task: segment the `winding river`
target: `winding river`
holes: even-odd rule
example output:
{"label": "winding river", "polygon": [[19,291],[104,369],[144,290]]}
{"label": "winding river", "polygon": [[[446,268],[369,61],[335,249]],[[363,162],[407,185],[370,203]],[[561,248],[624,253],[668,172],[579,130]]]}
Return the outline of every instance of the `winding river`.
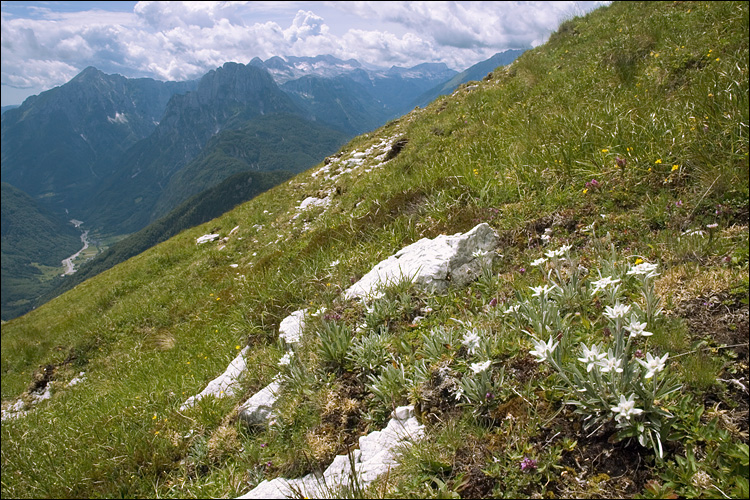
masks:
{"label": "winding river", "polygon": [[[88,236],[89,230],[84,230],[81,235],[81,239],[83,246],[81,250],[67,258],[61,261],[66,270],[62,275],[63,276],[71,274],[75,272],[73,261],[85,250],[87,249],[89,245]],[[83,222],[74,219],[70,221],[76,228],[80,228]]]}

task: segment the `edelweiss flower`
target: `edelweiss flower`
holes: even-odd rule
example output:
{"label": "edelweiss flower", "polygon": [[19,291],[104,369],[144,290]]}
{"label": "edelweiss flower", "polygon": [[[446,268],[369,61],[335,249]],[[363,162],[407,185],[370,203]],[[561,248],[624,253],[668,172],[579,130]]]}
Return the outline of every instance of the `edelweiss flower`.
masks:
{"label": "edelweiss flower", "polygon": [[465,333],[464,338],[463,336],[462,344],[466,346],[470,355],[473,355],[479,346],[480,338],[478,334],[474,329],[470,331]]}
{"label": "edelweiss flower", "polygon": [[645,262],[643,262],[630,268],[630,270],[626,273],[629,275],[644,275],[647,277],[654,277],[660,275],[654,271],[657,269],[657,264],[653,264]]}
{"label": "edelweiss flower", "polygon": [[285,366],[290,364],[291,360],[294,355],[294,351],[289,351],[279,360],[278,365],[279,366]]}
{"label": "edelweiss flower", "polygon": [[609,351],[606,358],[599,362],[598,365],[603,373],[606,373],[612,371],[619,373],[623,373],[623,369],[621,367],[622,360],[613,356],[611,351]]}
{"label": "edelweiss flower", "polygon": [[604,289],[609,286],[620,282],[620,279],[614,279],[610,276],[599,279],[599,280],[595,281],[590,282],[595,288],[591,291],[592,295],[596,294],[598,291]]}
{"label": "edelweiss flower", "polygon": [[530,354],[534,355],[537,359],[537,362],[543,362],[547,360],[548,356],[552,354],[556,347],[559,342],[553,342],[552,336],[547,343],[534,339],[535,349],[530,351]]}
{"label": "edelweiss flower", "polygon": [[590,372],[595,366],[599,365],[602,360],[606,358],[606,354],[599,351],[599,346],[594,344],[590,350],[586,345],[587,344],[582,344],[583,350],[583,358],[577,358],[580,362],[586,363],[587,372]]}
{"label": "edelweiss flower", "polygon": [[549,286],[550,285],[545,285],[543,286],[533,287],[529,287],[535,292],[531,295],[535,297],[541,295],[545,296],[551,291],[555,288],[555,285]]}
{"label": "edelweiss flower", "polygon": [[617,302],[614,307],[606,306],[605,309],[604,315],[611,319],[624,318],[626,314],[630,311],[630,306],[621,304]]}
{"label": "edelweiss flower", "polygon": [[629,325],[625,326],[625,329],[630,332],[630,339],[639,336],[650,336],[654,334],[651,332],[645,331],[645,327],[647,326],[647,323],[639,323],[635,315],[633,315]]}
{"label": "edelweiss flower", "polygon": [[491,365],[491,361],[490,360],[486,360],[486,361],[478,363],[472,363],[470,366],[471,370],[476,374],[480,373],[486,370]]}
{"label": "edelweiss flower", "polygon": [[642,365],[647,371],[645,378],[651,378],[657,373],[661,371],[665,368],[665,363],[669,355],[667,352],[662,358],[657,357],[653,357],[650,353],[646,353],[646,362],[640,359],[635,360]]}
{"label": "edelweiss flower", "polygon": [[542,256],[541,258],[539,258],[530,263],[531,266],[539,266],[543,264],[548,260]]}
{"label": "edelweiss flower", "polygon": [[620,395],[620,399],[619,404],[615,407],[610,408],[614,414],[615,412],[615,417],[619,423],[623,419],[630,420],[631,415],[638,415],[644,411],[635,407],[634,394],[632,394],[626,399],[624,395]]}
{"label": "edelweiss flower", "polygon": [[485,250],[477,249],[472,254],[472,256],[476,258],[480,258],[484,256],[489,254],[491,252]]}
{"label": "edelweiss flower", "polygon": [[512,306],[509,306],[504,312],[504,314],[517,313],[520,307],[520,304],[516,304]]}
{"label": "edelweiss flower", "polygon": [[551,250],[545,253],[545,256],[549,258],[559,258],[563,256],[565,252],[561,250],[563,249],[558,249],[556,250]]}

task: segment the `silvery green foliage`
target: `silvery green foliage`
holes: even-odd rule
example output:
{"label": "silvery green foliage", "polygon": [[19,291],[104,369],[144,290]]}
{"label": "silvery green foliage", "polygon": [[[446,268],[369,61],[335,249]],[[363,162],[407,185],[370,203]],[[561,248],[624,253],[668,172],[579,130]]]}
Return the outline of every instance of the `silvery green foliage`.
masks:
{"label": "silvery green foliage", "polygon": [[383,368],[379,375],[371,374],[367,376],[369,382],[366,385],[367,389],[374,395],[376,399],[388,408],[397,406],[401,398],[405,397],[407,390],[414,382],[407,375],[403,365],[394,361],[394,364],[389,364]]}
{"label": "silvery green foliage", "polygon": [[361,374],[368,375],[380,373],[384,366],[388,366],[394,361],[393,356],[389,349],[390,342],[393,336],[388,333],[382,332],[363,336],[353,339],[347,353],[347,359],[353,363],[355,370]]}
{"label": "silvery green foliage", "polygon": [[332,372],[341,372],[346,370],[352,362],[346,357],[352,340],[352,333],[349,327],[343,322],[330,321],[324,321],[319,333],[319,337],[318,352],[321,366],[325,371]]}
{"label": "silvery green foliage", "polygon": [[[549,363],[560,377],[562,388],[568,396],[566,403],[576,406],[575,411],[583,417],[584,430],[594,433],[609,422],[615,421],[619,438],[636,437],[642,446],[651,446],[659,458],[663,457],[662,438],[666,432],[672,415],[661,406],[667,396],[680,389],[667,372],[668,352],[661,357],[635,349],[641,338],[653,335],[646,328],[656,320],[661,311],[652,280],[656,275],[656,264],[645,263],[641,259],[625,273],[637,277],[635,284],[639,287],[645,302],[644,312],[637,306],[621,302],[622,274],[611,258],[606,267],[611,274],[597,272],[599,278],[588,283],[581,279],[574,267],[564,282],[557,265],[547,276],[549,284],[533,287],[531,299],[507,308],[506,313],[514,317],[519,327],[531,336],[534,347],[530,352],[540,363]],[[569,321],[573,314],[569,307],[577,301],[581,306],[586,305],[582,298],[598,296],[608,299],[602,315],[612,338],[604,343],[569,345]],[[560,250],[548,252],[550,260],[560,259]],[[569,247],[564,247],[566,259],[570,259]],[[556,275],[556,283],[551,277],[553,270]],[[569,311],[562,317],[561,310]]]}
{"label": "silvery green foliage", "polygon": [[440,326],[432,329],[430,332],[422,334],[422,344],[417,354],[429,362],[434,363],[439,361],[446,355],[460,346],[461,338],[460,331]]}

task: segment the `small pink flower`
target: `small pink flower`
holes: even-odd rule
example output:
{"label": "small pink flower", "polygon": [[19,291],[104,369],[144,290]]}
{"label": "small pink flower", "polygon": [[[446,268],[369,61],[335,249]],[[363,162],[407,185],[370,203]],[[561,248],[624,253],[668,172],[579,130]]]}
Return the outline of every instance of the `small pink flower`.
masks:
{"label": "small pink flower", "polygon": [[526,457],[521,461],[520,466],[522,471],[526,472],[531,471],[537,469],[537,462],[536,460]]}

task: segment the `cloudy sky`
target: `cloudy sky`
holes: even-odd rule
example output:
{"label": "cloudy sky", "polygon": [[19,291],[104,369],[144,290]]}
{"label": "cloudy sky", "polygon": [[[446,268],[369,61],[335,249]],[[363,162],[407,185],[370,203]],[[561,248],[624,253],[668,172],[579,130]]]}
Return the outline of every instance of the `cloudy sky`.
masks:
{"label": "cloudy sky", "polygon": [[228,61],[247,63],[254,57],[332,55],[342,59],[354,58],[365,64],[389,67],[393,65],[408,67],[425,62],[443,62],[458,72],[503,50],[532,47],[544,42],[563,20],[586,13],[606,2],[594,1],[526,2],[412,2],[406,1],[318,2],[270,1],[176,2],[2,1],[1,69],[2,105],[20,104],[26,97],[63,84],[88,66],[94,66],[106,73],[118,73],[128,77],[149,77],[161,80],[181,80],[197,78]]}

